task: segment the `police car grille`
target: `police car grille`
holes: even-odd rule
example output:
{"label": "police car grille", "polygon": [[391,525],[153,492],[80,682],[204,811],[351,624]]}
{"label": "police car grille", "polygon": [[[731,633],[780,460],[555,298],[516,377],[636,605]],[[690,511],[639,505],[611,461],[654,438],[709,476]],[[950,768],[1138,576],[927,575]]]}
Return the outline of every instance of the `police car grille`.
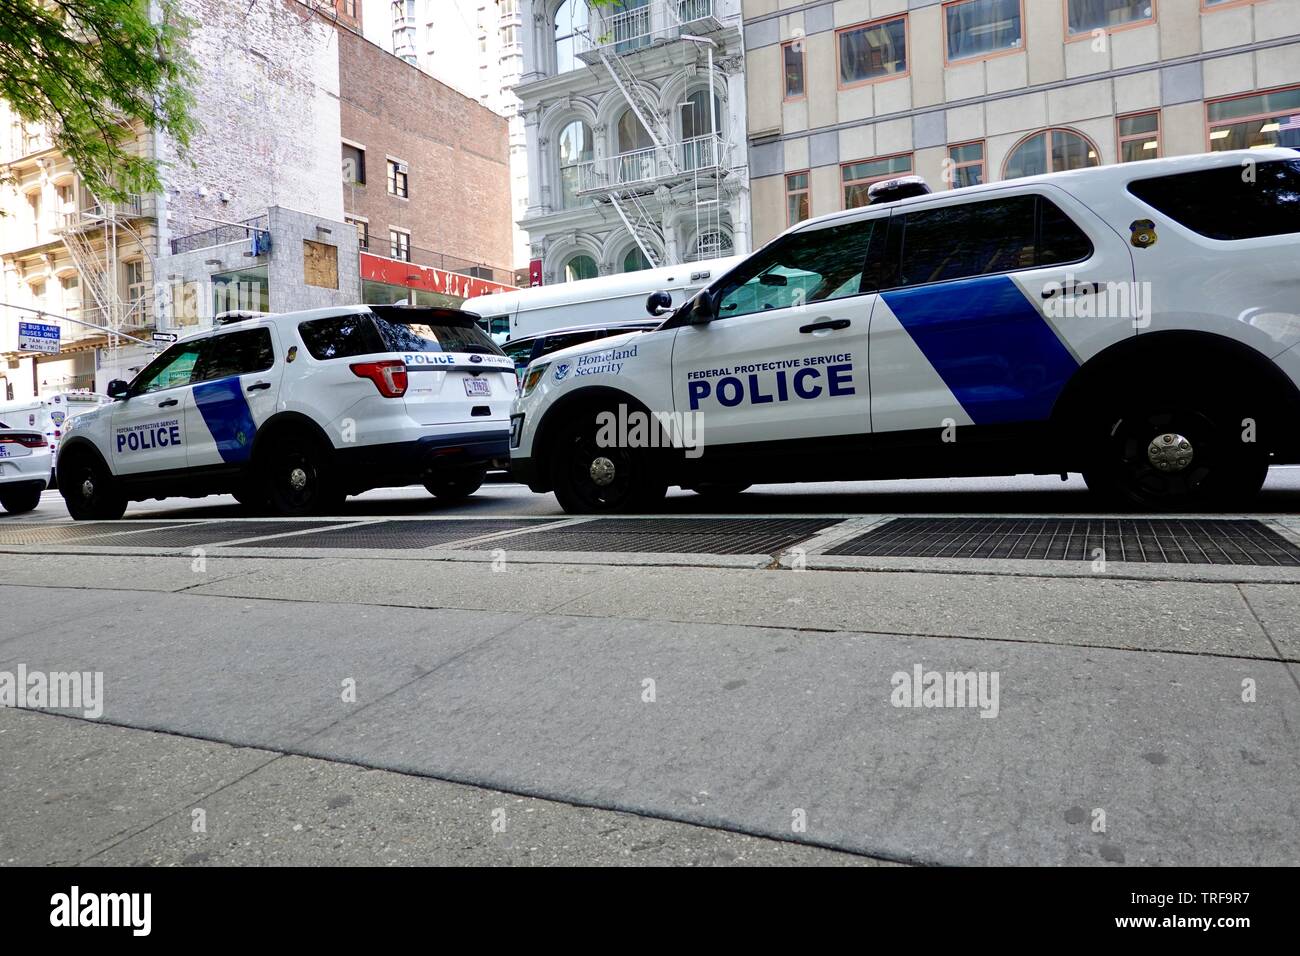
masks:
{"label": "police car grille", "polygon": [[1092,561],[1102,558],[1115,562],[1273,566],[1300,566],[1300,549],[1271,529],[1256,520],[1203,519],[975,518],[905,518],[893,520],[829,549],[827,554],[857,556]]}
{"label": "police car grille", "polygon": [[446,545],[500,532],[551,524],[557,519],[514,519],[506,520],[484,519],[381,521],[248,543],[247,547],[268,548],[324,548],[398,550],[419,549]]}
{"label": "police car grille", "polygon": [[511,551],[733,554],[775,554],[837,523],[838,518],[818,519],[711,518],[685,519],[628,518],[624,519],[597,519],[540,531],[511,535],[498,540],[469,546],[470,550],[504,548]]}

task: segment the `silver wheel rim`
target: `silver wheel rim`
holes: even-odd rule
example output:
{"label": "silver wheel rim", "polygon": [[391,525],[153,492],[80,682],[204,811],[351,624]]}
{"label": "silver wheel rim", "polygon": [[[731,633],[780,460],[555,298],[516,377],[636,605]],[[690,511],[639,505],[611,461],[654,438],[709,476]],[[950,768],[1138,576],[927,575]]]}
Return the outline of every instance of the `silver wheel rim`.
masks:
{"label": "silver wheel rim", "polygon": [[1173,473],[1182,471],[1190,465],[1194,456],[1194,450],[1189,440],[1181,434],[1167,432],[1155,437],[1149,444],[1147,450],[1148,462],[1160,472]]}
{"label": "silver wheel rim", "polygon": [[288,481],[291,488],[296,491],[301,491],[306,485],[308,480],[307,475],[304,469],[295,467],[289,472]]}
{"label": "silver wheel rim", "polygon": [[590,464],[589,474],[594,484],[598,487],[606,487],[613,483],[615,476],[615,464],[607,457],[598,457]]}
{"label": "silver wheel rim", "polygon": [[81,492],[84,498],[89,499],[94,496],[94,484],[92,480],[88,478],[83,481],[81,485]]}

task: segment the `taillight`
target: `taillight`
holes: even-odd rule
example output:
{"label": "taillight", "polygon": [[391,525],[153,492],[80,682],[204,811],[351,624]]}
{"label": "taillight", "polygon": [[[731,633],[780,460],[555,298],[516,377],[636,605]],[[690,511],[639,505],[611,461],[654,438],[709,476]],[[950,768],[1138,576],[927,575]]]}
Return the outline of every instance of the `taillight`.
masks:
{"label": "taillight", "polygon": [[358,377],[370,379],[376,386],[382,396],[391,398],[402,397],[407,389],[408,381],[405,363],[401,361],[388,360],[384,361],[351,364],[351,369]]}
{"label": "taillight", "polygon": [[0,443],[16,443],[31,448],[35,448],[46,447],[48,443],[44,437],[40,435],[10,435],[6,436],[0,436]]}

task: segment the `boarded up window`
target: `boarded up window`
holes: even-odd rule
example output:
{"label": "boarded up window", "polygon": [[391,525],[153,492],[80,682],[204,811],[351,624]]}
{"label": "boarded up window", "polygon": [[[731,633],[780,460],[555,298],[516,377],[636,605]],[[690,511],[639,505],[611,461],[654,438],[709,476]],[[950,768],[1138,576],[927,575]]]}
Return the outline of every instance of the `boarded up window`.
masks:
{"label": "boarded up window", "polygon": [[304,280],[307,285],[335,289],[339,288],[337,246],[308,240],[304,240]]}

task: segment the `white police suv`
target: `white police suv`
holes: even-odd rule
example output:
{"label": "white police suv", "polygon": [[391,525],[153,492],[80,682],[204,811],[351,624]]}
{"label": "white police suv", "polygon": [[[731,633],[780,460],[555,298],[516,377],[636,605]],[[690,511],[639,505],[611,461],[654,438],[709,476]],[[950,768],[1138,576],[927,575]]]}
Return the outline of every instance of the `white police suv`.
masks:
{"label": "white police suv", "polygon": [[504,463],[508,453],[508,411],[517,387],[512,363],[475,324],[476,316],[455,310],[397,306],[356,306],[271,315],[236,315],[211,330],[177,341],[129,382],[115,381],[108,388],[114,402],[71,419],[59,456],[59,487],[71,515],[77,519],[121,517],[128,500],[233,493],[241,502],[285,515],[320,513],[369,488],[421,483],[436,496],[455,499],[474,493],[492,462]]}
{"label": "white police suv", "polygon": [[16,514],[31,511],[39,505],[42,493],[50,483],[53,457],[50,443],[43,432],[35,428],[10,427],[6,420],[0,419],[0,508],[9,513]]}
{"label": "white police suv", "polygon": [[656,330],[562,350],[530,365],[512,415],[512,471],[535,491],[554,491],[567,512],[643,510],[674,484],[704,492],[736,492],[755,482],[1081,472],[1092,489],[1119,504],[1181,508],[1245,501],[1260,488],[1270,463],[1300,462],[1300,155],[1289,149],[1258,149],[1108,166],[898,198],[915,190],[885,189],[882,202],[802,223],[773,240],[672,313]]}

